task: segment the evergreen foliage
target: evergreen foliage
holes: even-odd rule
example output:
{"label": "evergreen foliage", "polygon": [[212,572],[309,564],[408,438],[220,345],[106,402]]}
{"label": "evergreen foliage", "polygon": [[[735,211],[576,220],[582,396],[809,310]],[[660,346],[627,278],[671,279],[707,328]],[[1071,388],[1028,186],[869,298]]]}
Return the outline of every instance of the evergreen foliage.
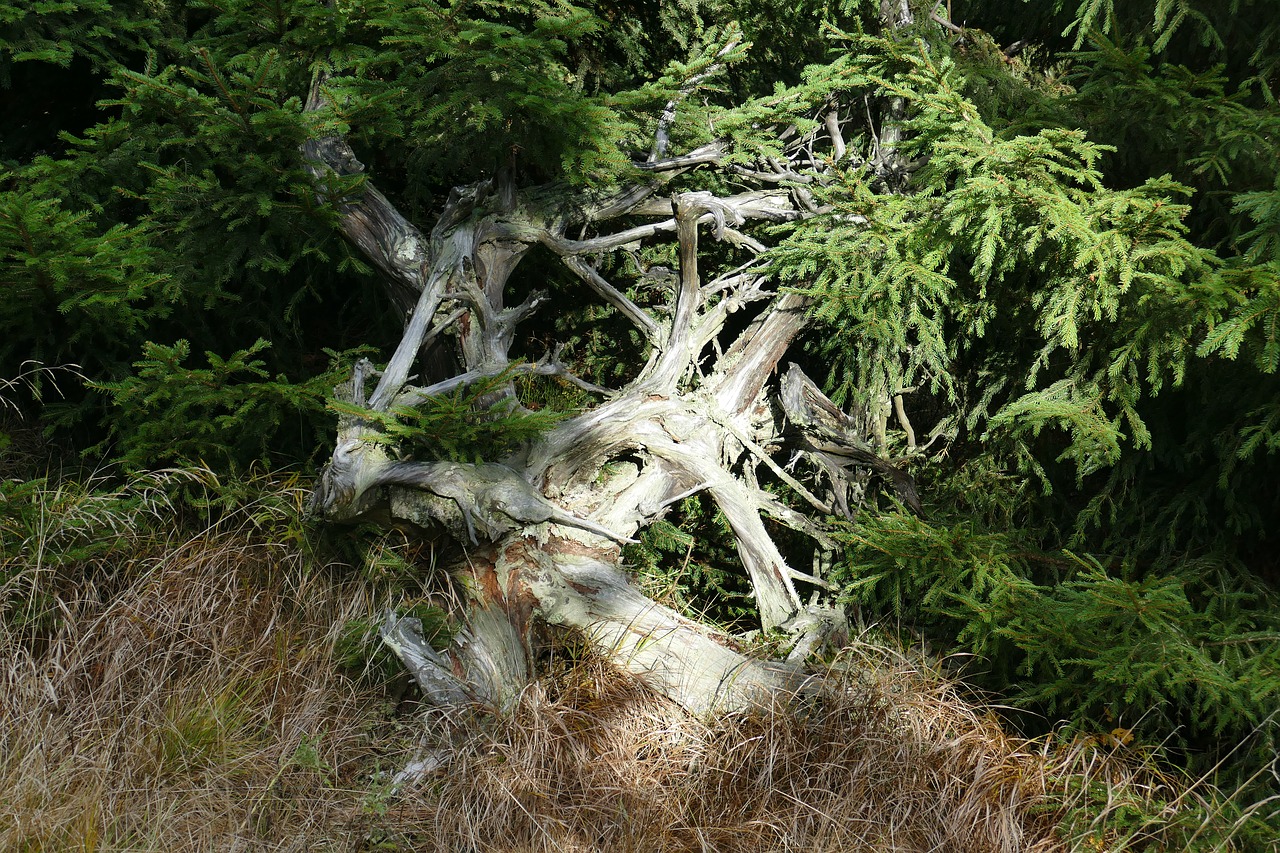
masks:
{"label": "evergreen foliage", "polygon": [[[110,395],[114,411],[107,445],[90,451],[108,453],[128,470],[143,470],[177,464],[197,463],[225,470],[245,461],[271,461],[271,456],[293,446],[292,459],[305,458],[306,449],[321,439],[318,420],[309,416],[324,411],[326,399],[344,370],[337,354],[329,372],[298,384],[281,375],[271,376],[258,356],[271,349],[268,341],[262,340],[225,358],[206,351],[209,368],[193,368],[184,363],[190,356],[190,342],[181,339],[174,346],[146,343],[143,359],[135,364],[136,373],[116,382],[97,382],[92,387]],[[281,434],[297,428],[297,435]]]}
{"label": "evergreen foliage", "polygon": [[[380,429],[379,442],[393,447],[402,455],[477,463],[482,461],[504,458],[561,419],[567,413],[548,408],[531,411],[514,410],[504,401],[492,402],[495,392],[511,382],[519,370],[517,365],[508,370],[461,385],[454,392],[435,395],[419,407],[395,406],[388,412],[368,416]],[[328,406],[341,417],[366,416],[366,408],[335,400]]]}
{"label": "evergreen foliage", "polygon": [[[879,4],[814,0],[783,7],[757,0],[466,2],[108,2],[0,2],[0,91],[10,109],[0,148],[0,379],[17,376],[26,361],[78,366],[90,382],[59,404],[36,388],[10,391],[14,404],[74,450],[134,472],[199,461],[220,475],[263,461],[308,466],[333,417],[357,413],[328,399],[356,356],[383,359],[401,331],[368,266],[336,232],[343,205],[372,179],[421,225],[458,184],[485,179],[539,190],[548,220],[643,174],[642,160],[721,141],[727,171],[682,173],[672,187],[733,191],[732,168],[748,170],[780,153],[779,128],[814,128],[827,104],[841,103],[846,151],[779,185],[810,193],[817,217],[751,232],[779,241],[761,260],[777,281],[808,297],[814,323],[805,358],[825,366],[831,397],[879,424],[875,451],[908,466],[924,486],[925,518],[873,498],[852,521],[830,522],[839,547],[832,577],[846,602],[942,652],[971,655],[967,670],[982,687],[1045,718],[1134,735],[1189,770],[1251,785],[1242,796],[1271,796],[1280,677],[1276,531],[1280,518],[1280,14],[1261,0],[946,4],[914,3],[915,24],[894,32],[878,25]],[[385,442],[429,459],[504,459],[590,397],[511,370],[378,418]],[[31,527],[52,511],[63,523],[38,558],[58,571],[103,562],[145,495],[19,477],[0,484],[5,567],[30,560]],[[626,554],[654,594],[730,625],[745,616],[723,519],[693,498]],[[563,342],[576,375],[607,385],[643,362],[638,336],[609,309],[567,301],[555,325],[518,346],[531,355],[543,337]],[[57,69],[84,92],[106,92],[88,121],[68,108],[47,131],[28,76]],[[365,170],[315,183],[302,143],[335,133],[351,141]],[[669,248],[635,247],[629,297],[645,307],[676,259]],[[54,615],[4,570],[4,618],[40,624]],[[491,408],[492,392],[514,381],[540,406]],[[324,109],[304,110],[305,93],[322,65],[329,74]],[[891,411],[895,397],[912,414],[920,442]]]}
{"label": "evergreen foliage", "polygon": [[683,500],[670,520],[661,520],[643,530],[637,544],[628,546],[623,553],[626,563],[651,595],[689,615],[728,630],[751,626],[752,597],[743,584],[740,561],[732,546],[732,533],[723,515],[696,497]]}
{"label": "evergreen foliage", "polygon": [[140,2],[111,2],[99,0],[20,0],[0,4],[0,85],[9,86],[14,66],[19,63],[34,62],[66,66],[76,58],[87,59],[100,68],[108,69],[128,51],[140,49],[159,34],[159,28],[148,4]]}
{"label": "evergreen foliage", "polygon": [[[1280,288],[1271,242],[1277,110],[1267,88],[1265,51],[1229,75],[1226,64],[1192,69],[1177,60],[1212,49],[1214,38],[1181,53],[1172,11],[1157,8],[1156,44],[1126,37],[1109,7],[1085,4],[1075,24],[1083,33],[1105,20],[1111,34],[1078,35],[1077,48],[1040,58],[1066,84],[1021,86],[1001,70],[998,89],[982,37],[957,39],[950,49],[852,35],[854,79],[869,97],[904,96],[911,105],[902,153],[912,174],[909,193],[885,194],[870,169],[850,169],[843,185],[827,190],[833,213],[798,228],[774,257],[780,272],[817,300],[815,311],[833,333],[818,350],[832,363],[831,381],[849,399],[871,407],[905,389],[951,441],[952,462],[928,471],[939,487],[927,521],[898,513],[866,514],[842,537],[850,546],[839,574],[863,613],[892,618],[940,645],[974,655],[970,668],[981,683],[1040,713],[1122,728],[1213,761],[1215,740],[1239,745],[1237,781],[1274,760],[1277,627],[1273,536],[1277,504],[1275,300]],[[1002,65],[1028,75],[1029,65],[1002,56]],[[904,435],[889,433],[888,442],[902,451]],[[1029,476],[1041,495],[1024,491]]]}
{"label": "evergreen foliage", "polygon": [[178,286],[164,271],[157,250],[140,226],[120,223],[100,228],[91,210],[68,209],[56,196],[33,188],[11,189],[0,196],[0,256],[8,296],[0,310],[0,322],[12,331],[0,345],[0,360],[9,365],[28,358],[51,364],[74,362],[87,353],[117,354],[134,345],[150,321],[167,313]]}

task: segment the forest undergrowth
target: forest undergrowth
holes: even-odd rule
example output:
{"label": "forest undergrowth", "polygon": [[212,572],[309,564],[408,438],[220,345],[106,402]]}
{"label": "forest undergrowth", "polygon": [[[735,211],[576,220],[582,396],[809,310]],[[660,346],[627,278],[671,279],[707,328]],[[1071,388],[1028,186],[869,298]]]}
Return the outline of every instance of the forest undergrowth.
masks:
{"label": "forest undergrowth", "polygon": [[410,607],[417,590],[406,578],[431,574],[430,556],[378,540],[362,554],[324,555],[325,543],[300,520],[306,484],[277,476],[244,483],[221,483],[208,470],[181,469],[135,477],[127,482],[11,478],[3,482],[0,650],[0,849],[25,851],[196,850],[812,851],[887,850],[967,851],[1232,849],[1231,805],[1211,787],[1162,773],[1152,755],[1109,735],[1022,739],[1008,733],[995,710],[975,704],[930,660],[859,640],[824,665],[830,699],[752,715],[696,720],[562,638],[549,646],[541,673],[507,716],[469,734],[441,769],[412,785],[397,787],[393,774],[416,756],[420,729],[412,689],[379,652],[371,629],[384,607]]}

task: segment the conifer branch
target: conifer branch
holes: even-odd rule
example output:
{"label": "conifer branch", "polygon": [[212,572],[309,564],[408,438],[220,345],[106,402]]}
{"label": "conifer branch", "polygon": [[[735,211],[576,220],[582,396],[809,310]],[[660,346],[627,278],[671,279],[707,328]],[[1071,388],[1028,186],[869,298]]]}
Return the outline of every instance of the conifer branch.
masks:
{"label": "conifer branch", "polygon": [[652,164],[665,156],[670,140],[669,135],[671,127],[675,121],[679,104],[697,90],[703,82],[721,72],[725,66],[725,61],[742,42],[742,33],[739,27],[735,24],[729,28],[727,37],[723,45],[703,69],[688,78],[678,91],[666,104],[660,116],[648,162]]}

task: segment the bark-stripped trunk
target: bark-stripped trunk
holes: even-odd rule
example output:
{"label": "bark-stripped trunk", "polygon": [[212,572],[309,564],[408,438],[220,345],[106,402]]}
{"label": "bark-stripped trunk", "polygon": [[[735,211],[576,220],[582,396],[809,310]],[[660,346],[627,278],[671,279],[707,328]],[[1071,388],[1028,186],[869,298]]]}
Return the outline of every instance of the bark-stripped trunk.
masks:
{"label": "bark-stripped trunk", "polygon": [[[648,161],[636,164],[649,178],[603,199],[567,204],[547,187],[521,192],[487,182],[455,190],[430,234],[417,230],[368,182],[356,197],[336,199],[345,233],[382,272],[394,303],[407,313],[404,337],[384,371],[362,361],[340,396],[353,406],[340,424],[337,445],[314,496],[316,510],[335,522],[376,517],[449,532],[468,552],[456,571],[470,600],[457,639],[445,654],[424,645],[412,621],[388,616],[383,636],[415,674],[425,698],[458,722],[478,707],[504,709],[530,679],[537,628],[546,624],[576,631],[601,653],[694,713],[760,707],[815,689],[797,664],[745,657],[726,639],[641,594],[626,577],[621,547],[685,496],[705,492],[729,523],[765,629],[791,632],[799,658],[842,628],[842,617],[820,597],[827,584],[788,565],[766,522],[793,528],[829,548],[821,526],[759,485],[760,478],[781,484],[821,514],[848,507],[838,476],[806,485],[777,460],[783,410],[773,402],[779,363],[808,322],[805,298],[781,292],[765,274],[755,224],[793,221],[822,213],[808,189],[830,170],[813,152],[824,147],[838,160],[847,154],[834,101],[807,135],[792,134],[785,159],[767,157],[755,166],[727,165],[738,185],[759,186],[730,196],[691,191],[658,196],[673,178],[692,169],[718,167],[728,148],[722,141],[665,160],[666,139],[658,139]],[[422,403],[471,381],[522,371],[557,376],[601,396],[599,405],[559,424],[512,458],[478,465],[400,458],[379,439],[377,414]],[[607,304],[633,325],[646,349],[635,353],[636,378],[624,388],[603,389],[572,375],[553,352],[535,364],[510,362],[517,324],[545,305],[541,293],[512,308],[503,303],[509,279],[529,248],[547,246],[582,283],[584,294]],[[603,276],[591,258],[645,241],[675,240],[678,260],[666,306],[643,307]],[[446,328],[456,337],[462,373],[425,387],[410,384],[420,353]],[[332,137],[309,142],[305,151],[321,187],[328,173],[351,174],[363,169],[343,139]],[[724,269],[704,269],[700,240],[731,245],[738,256]],[[485,404],[522,405],[513,382],[494,392]],[[310,92],[308,109],[325,107],[323,74]],[[840,422],[859,453],[869,452],[846,420]],[[741,310],[751,319],[730,335],[730,317]],[[824,451],[836,451],[840,436],[823,434]],[[871,468],[897,470],[871,454]]]}

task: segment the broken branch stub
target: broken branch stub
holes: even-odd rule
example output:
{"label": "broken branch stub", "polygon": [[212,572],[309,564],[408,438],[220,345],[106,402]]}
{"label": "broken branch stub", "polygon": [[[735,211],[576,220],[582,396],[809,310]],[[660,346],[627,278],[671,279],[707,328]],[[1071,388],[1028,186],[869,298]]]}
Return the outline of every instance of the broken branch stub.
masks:
{"label": "broken branch stub", "polygon": [[809,453],[819,460],[833,481],[837,494],[847,492],[850,486],[848,466],[859,466],[869,468],[889,479],[899,498],[919,516],[924,513],[914,478],[904,470],[876,454],[870,444],[863,438],[858,421],[836,406],[795,363],[790,363],[780,382],[779,400],[788,420],[802,435]]}

